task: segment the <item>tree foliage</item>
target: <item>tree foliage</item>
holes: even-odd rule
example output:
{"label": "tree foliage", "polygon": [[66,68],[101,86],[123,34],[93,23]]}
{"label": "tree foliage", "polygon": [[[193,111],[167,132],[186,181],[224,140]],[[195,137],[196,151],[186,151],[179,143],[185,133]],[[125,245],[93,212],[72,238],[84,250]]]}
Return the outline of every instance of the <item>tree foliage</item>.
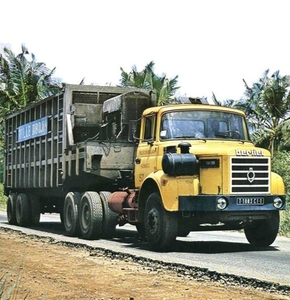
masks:
{"label": "tree foliage", "polygon": [[266,70],[261,78],[250,87],[243,79],[246,89],[245,94],[245,98],[239,101],[235,105],[235,107],[244,110],[248,119],[252,133],[251,135],[253,140],[256,144],[268,148],[273,153],[280,148],[290,145],[290,141],[287,134],[285,136],[286,130],[290,125],[289,118],[290,96],[289,92],[290,82],[290,76],[281,76],[278,70],[269,77],[269,70]]}
{"label": "tree foliage", "polygon": [[290,210],[289,206],[290,202],[290,155],[289,151],[279,151],[277,152],[276,152],[272,160],[272,171],[273,171],[279,174],[283,179],[285,186],[287,203],[286,208],[286,210],[281,212],[280,229],[280,233],[286,236],[290,237]]}
{"label": "tree foliage", "polygon": [[135,64],[130,72],[125,72],[121,67],[121,78],[120,82],[121,86],[134,87],[149,89],[153,91],[156,95],[158,105],[162,105],[167,104],[173,101],[174,99],[173,97],[176,91],[180,87],[177,87],[178,80],[178,76],[176,76],[172,79],[167,78],[166,74],[159,76],[155,74],[154,69],[155,64],[152,60],[150,63],[145,66],[144,70],[138,72]]}
{"label": "tree foliage", "polygon": [[60,88],[60,83],[55,80],[52,76],[55,70],[49,70],[44,63],[40,63],[36,62],[35,55],[29,53],[28,49],[22,44],[21,53],[16,56],[9,48],[4,48],[4,53],[0,55],[0,117],[3,117],[4,115],[12,110],[22,108],[31,102],[38,101],[58,92]]}
{"label": "tree foliage", "polygon": [[61,87],[60,83],[52,77],[55,69],[49,70],[44,63],[40,63],[36,62],[35,55],[29,53],[28,49],[22,44],[21,53],[16,56],[9,48],[4,48],[4,53],[0,55],[0,147],[0,180],[2,180],[3,174],[3,151],[2,147],[4,142],[3,131],[4,127],[3,123],[3,119],[6,114],[14,110],[20,109],[32,102],[38,101],[59,92]]}

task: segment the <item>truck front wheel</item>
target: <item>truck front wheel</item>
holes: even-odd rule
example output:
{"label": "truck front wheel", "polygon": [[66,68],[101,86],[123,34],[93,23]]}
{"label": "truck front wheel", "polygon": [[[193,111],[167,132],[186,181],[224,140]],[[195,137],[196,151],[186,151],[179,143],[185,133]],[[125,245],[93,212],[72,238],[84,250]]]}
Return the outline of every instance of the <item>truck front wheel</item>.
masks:
{"label": "truck front wheel", "polygon": [[271,218],[266,220],[262,220],[254,221],[246,225],[244,229],[245,235],[250,244],[256,247],[266,247],[272,244],[275,240],[277,236],[279,229],[279,224],[280,220],[278,211],[274,211],[276,212],[273,212]]}
{"label": "truck front wheel", "polygon": [[148,196],[145,208],[145,231],[149,245],[152,250],[159,251],[164,251],[168,249],[175,241],[177,234],[178,226],[177,215],[174,213],[166,211],[163,206],[159,193],[153,193]]}
{"label": "truck front wheel", "polygon": [[102,234],[103,218],[103,211],[102,202],[97,192],[85,192],[81,199],[80,204],[79,218],[80,226],[80,230],[83,237],[87,239],[93,239],[100,238]]}
{"label": "truck front wheel", "polygon": [[63,215],[63,222],[67,236],[76,236],[79,232],[79,223],[78,210],[78,206],[80,202],[80,194],[76,192],[69,192],[66,196],[64,204]]}

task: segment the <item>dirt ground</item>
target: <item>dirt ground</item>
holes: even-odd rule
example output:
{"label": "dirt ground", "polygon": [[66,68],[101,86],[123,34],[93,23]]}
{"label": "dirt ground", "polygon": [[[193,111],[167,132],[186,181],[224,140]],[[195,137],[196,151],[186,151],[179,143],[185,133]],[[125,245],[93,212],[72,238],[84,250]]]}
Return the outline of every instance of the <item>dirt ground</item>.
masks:
{"label": "dirt ground", "polygon": [[177,273],[173,271],[149,267],[129,260],[112,259],[104,254],[81,247],[71,247],[57,243],[49,239],[25,235],[18,232],[0,228],[0,288],[6,277],[5,292],[0,299],[4,299],[9,289],[16,283],[11,299],[47,300],[54,299],[60,300],[65,299],[81,299],[85,300],[94,299],[124,299],[128,300],[147,299],[223,299],[290,299],[289,297],[253,289],[227,286],[205,280],[199,281]]}

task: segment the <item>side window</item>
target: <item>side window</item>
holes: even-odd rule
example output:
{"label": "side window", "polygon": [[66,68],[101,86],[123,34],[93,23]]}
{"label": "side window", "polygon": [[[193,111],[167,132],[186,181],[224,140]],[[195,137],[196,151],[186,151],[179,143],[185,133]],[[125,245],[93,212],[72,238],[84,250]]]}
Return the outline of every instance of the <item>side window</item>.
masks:
{"label": "side window", "polygon": [[144,124],[145,122],[144,135],[144,140],[148,140],[154,138],[154,121],[155,117],[154,115],[150,115],[150,116],[145,117]]}

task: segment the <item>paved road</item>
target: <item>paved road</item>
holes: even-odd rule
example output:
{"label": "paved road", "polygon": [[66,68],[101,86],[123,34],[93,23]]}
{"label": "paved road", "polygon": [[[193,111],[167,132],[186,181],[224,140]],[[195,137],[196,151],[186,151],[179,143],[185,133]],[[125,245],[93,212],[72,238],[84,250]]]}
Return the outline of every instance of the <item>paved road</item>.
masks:
{"label": "paved road", "polygon": [[139,257],[149,258],[155,260],[203,268],[220,273],[225,273],[248,278],[253,278],[264,281],[277,283],[281,285],[290,286],[290,238],[278,237],[272,245],[262,250],[253,250],[242,233],[234,232],[192,232],[185,238],[178,238],[175,248],[171,252],[161,253],[156,253],[149,250],[147,244],[138,242],[136,238],[136,232],[135,227],[128,225],[121,227],[117,227],[116,237],[112,241],[106,240],[99,240],[89,241],[78,238],[66,237],[58,215],[42,215],[39,226],[32,228],[25,228],[9,225],[6,219],[6,212],[0,210],[0,226],[18,230],[30,234],[42,236],[50,236],[58,241],[62,240],[73,243],[84,244],[94,247],[130,254]]}

